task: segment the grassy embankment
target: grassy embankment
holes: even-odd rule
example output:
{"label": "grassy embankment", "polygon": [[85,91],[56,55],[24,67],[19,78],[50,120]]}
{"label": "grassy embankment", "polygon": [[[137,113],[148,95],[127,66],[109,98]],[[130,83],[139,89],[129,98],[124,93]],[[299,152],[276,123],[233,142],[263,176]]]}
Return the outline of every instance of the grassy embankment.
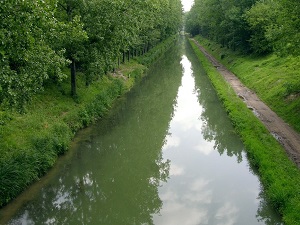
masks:
{"label": "grassy embankment", "polygon": [[56,85],[48,86],[44,92],[37,96],[27,108],[27,113],[22,115],[15,112],[0,110],[0,207],[6,204],[22,192],[25,188],[44,174],[54,165],[58,156],[65,153],[68,149],[70,143],[76,132],[104,116],[114,103],[118,97],[128,91],[144,74],[148,66],[160,56],[177,40],[177,35],[168,39],[151,50],[146,54],[121,65],[117,73],[123,76],[114,76],[110,74],[103,77],[86,88],[83,74],[78,73],[77,80],[77,91],[78,97],[75,102],[69,95],[70,91],[68,79],[58,88]]}
{"label": "grassy embankment", "polygon": [[[300,172],[294,163],[289,160],[284,150],[253,113],[249,110],[244,102],[237,96],[229,85],[213,66],[208,61],[194,43],[190,41],[195,52],[202,63],[229,115],[235,127],[236,131],[240,136],[245,145],[250,163],[257,169],[266,194],[270,202],[274,207],[283,217],[285,224],[295,225],[300,223]],[[281,109],[281,112],[290,112],[284,117],[289,121],[299,121],[298,115],[293,110],[299,109],[299,99],[291,99],[292,89],[296,87],[295,77],[300,75],[296,74],[288,80],[288,76],[295,70],[288,71],[287,67],[291,69],[295,59],[285,59],[281,60],[275,56],[267,56],[263,58],[247,57],[233,53],[228,50],[222,49],[217,45],[199,37],[198,36],[197,40],[208,50],[212,53],[230,69],[237,74],[244,83],[249,87],[254,89],[274,109]],[[280,68],[286,71],[286,75],[280,76]],[[293,123],[294,127],[298,128],[299,124]],[[293,85],[286,87],[289,82]],[[276,64],[278,68],[273,68]]]}
{"label": "grassy embankment", "polygon": [[195,38],[212,54],[224,65],[229,69],[248,87],[257,93],[257,94],[267,105],[296,130],[300,133],[300,69],[299,71],[300,63],[300,57],[279,57],[274,54],[271,54],[263,57],[247,56],[241,54],[237,52],[233,52],[225,48],[221,48],[221,46],[200,37]]}

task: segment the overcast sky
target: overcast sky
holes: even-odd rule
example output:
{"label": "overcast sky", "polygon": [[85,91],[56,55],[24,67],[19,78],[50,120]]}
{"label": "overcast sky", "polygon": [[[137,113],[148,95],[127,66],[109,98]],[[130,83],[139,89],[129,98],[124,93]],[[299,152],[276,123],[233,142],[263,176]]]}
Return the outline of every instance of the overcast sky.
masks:
{"label": "overcast sky", "polygon": [[181,0],[183,5],[183,7],[185,12],[190,10],[191,7],[194,1],[195,0]]}

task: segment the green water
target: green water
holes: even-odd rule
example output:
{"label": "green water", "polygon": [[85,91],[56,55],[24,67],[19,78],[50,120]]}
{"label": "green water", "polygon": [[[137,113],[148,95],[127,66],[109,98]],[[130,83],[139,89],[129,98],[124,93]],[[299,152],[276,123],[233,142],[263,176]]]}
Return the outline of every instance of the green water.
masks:
{"label": "green water", "polygon": [[232,126],[207,77],[188,44],[183,39],[154,65],[150,69],[147,76],[123,98],[119,100],[109,116],[91,127],[80,132],[76,138],[69,153],[60,159],[55,168],[45,177],[0,212],[0,223],[9,224],[92,224],[115,225],[155,224],[162,225],[229,225],[282,224],[279,218],[268,205],[261,190],[258,178],[248,164],[243,145],[235,134]]}

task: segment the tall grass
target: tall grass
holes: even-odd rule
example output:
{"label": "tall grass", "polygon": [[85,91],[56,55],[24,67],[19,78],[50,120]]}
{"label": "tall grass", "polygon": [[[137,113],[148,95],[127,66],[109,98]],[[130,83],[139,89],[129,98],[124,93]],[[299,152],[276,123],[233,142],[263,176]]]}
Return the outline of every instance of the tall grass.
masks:
{"label": "tall grass", "polygon": [[190,41],[191,44],[199,60],[200,60],[204,67],[227,111],[236,131],[240,136],[245,145],[248,158],[252,166],[256,167],[257,169],[266,194],[270,202],[273,206],[283,217],[285,224],[295,225],[299,224],[300,218],[300,172],[296,165],[289,160],[284,150],[281,146],[256,117],[247,107],[245,103],[237,96],[229,85],[214,67],[210,63],[205,57],[194,43]]}
{"label": "tall grass", "polygon": [[[125,91],[125,80],[109,77],[105,77],[93,87],[86,88],[85,92],[90,92],[76,104],[71,97],[63,96],[52,90],[48,90],[42,95],[38,97],[34,103],[32,108],[28,107],[28,112],[24,115],[13,114],[10,121],[8,121],[1,128],[2,139],[1,144],[2,149],[0,159],[0,205],[6,204],[23,190],[31,183],[46,173],[54,164],[58,156],[64,154],[68,149],[70,143],[76,131],[88,125],[104,115],[108,111],[115,99]],[[94,92],[94,87],[99,87],[98,92]]]}

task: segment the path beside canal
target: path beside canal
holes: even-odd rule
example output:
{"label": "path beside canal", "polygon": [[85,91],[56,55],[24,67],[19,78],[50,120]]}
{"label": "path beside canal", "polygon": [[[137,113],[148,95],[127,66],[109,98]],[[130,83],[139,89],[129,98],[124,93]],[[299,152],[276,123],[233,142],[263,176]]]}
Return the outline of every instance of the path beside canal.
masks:
{"label": "path beside canal", "polygon": [[253,91],[245,86],[232,72],[227,69],[210,54],[194,39],[192,39],[202,52],[206,56],[213,66],[217,68],[219,72],[231,86],[237,95],[246,103],[248,108],[253,111],[255,115],[259,118],[269,131],[279,142],[283,146],[287,153],[290,159],[295,162],[299,169],[300,167],[300,134],[293,129],[286,123],[261,100],[258,97]]}

